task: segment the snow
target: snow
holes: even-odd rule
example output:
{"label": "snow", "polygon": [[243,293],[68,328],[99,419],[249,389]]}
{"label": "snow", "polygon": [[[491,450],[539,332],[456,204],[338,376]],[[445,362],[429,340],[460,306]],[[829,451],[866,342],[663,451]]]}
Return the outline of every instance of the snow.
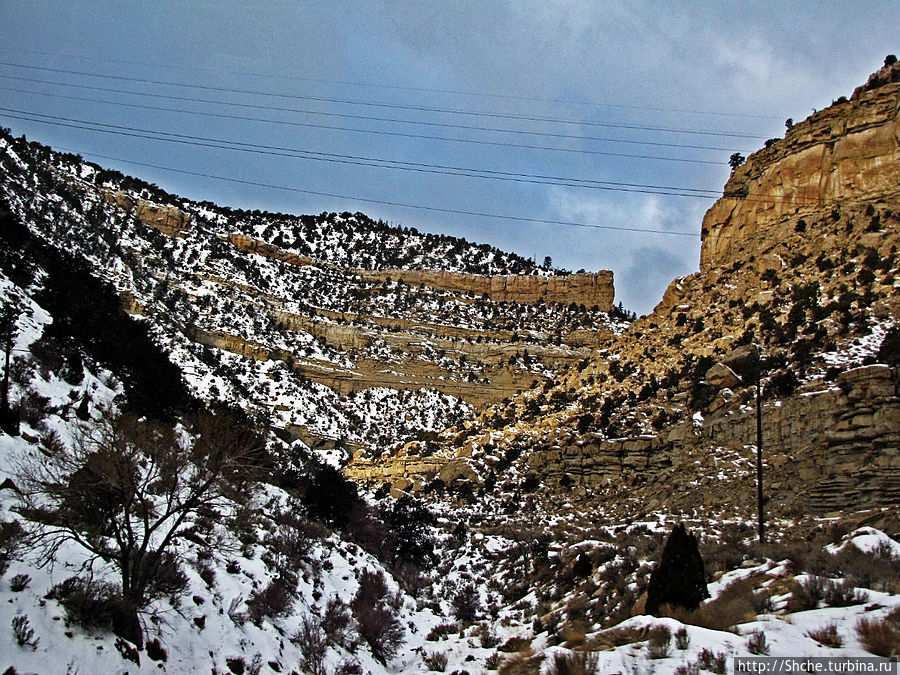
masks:
{"label": "snow", "polygon": [[872,553],[883,551],[889,552],[894,557],[900,559],[900,544],[889,537],[884,533],[871,527],[861,527],[846,535],[839,544],[831,544],[825,549],[832,553],[836,553],[852,545],[863,552]]}

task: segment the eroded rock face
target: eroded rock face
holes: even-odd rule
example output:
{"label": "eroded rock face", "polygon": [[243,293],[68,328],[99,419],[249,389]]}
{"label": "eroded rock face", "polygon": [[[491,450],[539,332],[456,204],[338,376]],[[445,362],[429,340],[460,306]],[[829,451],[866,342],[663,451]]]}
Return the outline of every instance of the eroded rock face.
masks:
{"label": "eroded rock face", "polygon": [[144,200],[135,200],[127,194],[121,191],[104,190],[104,197],[108,203],[114,203],[127,211],[133,211],[138,219],[146,225],[158,230],[167,236],[176,237],[183,237],[191,226],[191,216],[175,207],[160,205]]}
{"label": "eroded rock face", "polygon": [[316,264],[315,261],[305,256],[286,251],[266,242],[237,233],[233,233],[229,235],[229,242],[242,251],[279,260],[288,264],[300,266],[307,266]]}
{"label": "eroded rock face", "polygon": [[786,233],[778,224],[820,212],[828,205],[839,206],[843,203],[896,197],[900,190],[900,62],[873,74],[874,81],[887,83],[874,88],[859,87],[849,100],[835,104],[794,126],[784,138],[751,155],[745,164],[736,169],[725,187],[724,196],[705,214],[702,231],[701,272],[725,266],[740,252],[746,256],[746,248],[776,241]]}
{"label": "eroded rock face", "polygon": [[[851,508],[871,508],[900,503],[900,403],[896,372],[886,365],[871,365],[842,372],[833,387],[823,383],[818,390],[765,406],[762,413],[766,495],[775,503],[788,504],[800,512],[823,513]],[[749,409],[715,416],[701,425],[686,422],[673,426],[658,436],[588,441],[531,453],[527,466],[551,484],[565,477],[577,486],[594,489],[611,484],[628,485],[658,482],[659,499],[664,503],[674,477],[689,476],[696,481],[703,475],[701,462],[723,455],[723,451],[742,452],[755,439],[756,415]],[[698,503],[752,502],[754,462],[747,451],[746,482],[712,481],[707,494],[700,491],[688,493]]]}
{"label": "eroded rock face", "polygon": [[614,292],[613,273],[609,271],[548,277],[533,275],[502,275],[488,276],[456,273],[439,270],[406,270],[389,269],[374,271],[356,270],[366,280],[381,282],[389,278],[395,280],[401,279],[409,285],[424,285],[443,290],[472,292],[479,296],[486,295],[494,301],[533,304],[540,301],[583,304],[589,307],[597,305],[601,311],[609,311],[613,308]]}
{"label": "eroded rock face", "polygon": [[[411,286],[424,285],[435,289],[459,292],[471,292],[478,296],[485,295],[496,302],[513,302],[527,304],[542,302],[573,303],[590,307],[596,306],[602,311],[609,311],[613,308],[615,292],[612,272],[607,270],[594,273],[572,274],[548,277],[535,275],[496,275],[490,276],[434,270],[383,269],[379,270],[352,269],[343,271],[352,273],[369,282],[381,283],[387,280],[402,281]],[[286,251],[268,243],[233,232],[229,237],[231,244],[243,251],[279,260],[294,265],[322,265],[321,263],[305,256]]]}

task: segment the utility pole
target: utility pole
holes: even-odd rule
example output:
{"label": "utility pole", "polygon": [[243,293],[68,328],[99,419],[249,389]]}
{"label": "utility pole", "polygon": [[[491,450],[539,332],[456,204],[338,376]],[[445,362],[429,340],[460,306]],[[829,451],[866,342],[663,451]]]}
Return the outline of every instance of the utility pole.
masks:
{"label": "utility pole", "polygon": [[765,531],[763,497],[763,483],[762,450],[763,443],[762,434],[762,404],[761,395],[762,391],[761,382],[762,356],[760,351],[758,358],[756,372],[756,437],[757,459],[757,491],[758,513],[758,534],[760,543],[765,543]]}

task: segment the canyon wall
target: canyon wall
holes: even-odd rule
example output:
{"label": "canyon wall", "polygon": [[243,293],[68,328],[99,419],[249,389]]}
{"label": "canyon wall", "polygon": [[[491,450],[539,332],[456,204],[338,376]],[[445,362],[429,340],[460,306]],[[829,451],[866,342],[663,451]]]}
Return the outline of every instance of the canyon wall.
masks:
{"label": "canyon wall", "polygon": [[724,190],[724,196],[704,216],[702,229],[701,271],[726,266],[730,260],[746,254],[749,246],[760,246],[777,241],[786,234],[782,224],[846,204],[896,198],[900,191],[900,62],[879,70],[866,86],[858,88],[849,100],[841,100],[792,127],[784,138],[751,155],[745,163],[734,171]]}

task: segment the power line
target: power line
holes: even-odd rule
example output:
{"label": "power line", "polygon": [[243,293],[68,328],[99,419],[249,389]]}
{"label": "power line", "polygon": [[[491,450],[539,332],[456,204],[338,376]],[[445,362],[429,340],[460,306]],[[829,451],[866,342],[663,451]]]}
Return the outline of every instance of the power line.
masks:
{"label": "power line", "polygon": [[233,183],[297,193],[366,203],[457,215],[462,215],[536,224],[558,225],[584,228],[681,236],[699,238],[700,234],[694,233],[596,224],[533,218],[447,208],[424,205],[366,198],[299,188],[187,170],[162,165],[140,162],[91,152],[83,153],[73,148],[60,148],[71,152],[142,167]]}
{"label": "power line", "polygon": [[141,138],[201,147],[206,147],[259,154],[361,166],[446,175],[536,184],[689,197],[718,198],[718,191],[704,189],[583,179],[434,164],[407,162],[378,158],[315,151],[260,144],[249,143],[115,125],[27,111],[0,107],[10,118],[122,136]]}
{"label": "power line", "polygon": [[[724,164],[720,161],[616,152],[546,146],[506,142],[407,133],[399,131],[376,130],[283,120],[277,120],[255,117],[213,112],[188,110],[161,106],[154,106],[44,92],[39,92],[9,87],[0,87],[1,90],[62,99],[103,104],[147,110],[265,123],[279,125],[342,131],[407,138],[443,141],[499,147],[505,147],[590,155],[691,163],[706,164],[719,166]],[[645,143],[649,145],[660,145],[668,147],[698,147],[675,144]],[[632,143],[643,143],[635,141],[624,141],[612,139],[602,139],[609,142]]]}
{"label": "power line", "polygon": [[231,70],[181,66],[119,59],[111,59],[92,56],[65,54],[51,52],[0,47],[0,51],[7,51],[69,59],[73,58],[104,63],[112,63],[198,72],[234,75],[345,86],[354,86],[388,90],[433,93],[513,100],[627,109],[682,113],[701,115],[775,120],[779,117],[747,113],[738,113],[692,109],[669,108],[660,106],[647,106],[572,99],[533,96],[517,94],[503,94],[495,92],[483,92],[397,85],[293,76],[279,74],[275,75]]}
{"label": "power line", "polygon": [[129,76],[109,75],[76,70],[46,67],[0,61],[0,65],[35,70],[145,84],[188,88],[192,89],[288,99],[292,99],[401,110],[470,116],[485,118],[503,119],[601,127],[720,137],[740,138],[758,140],[764,138],[761,136],[732,132],[686,129],[582,120],[573,120],[543,116],[538,116],[426,106],[389,103],[285,93],[174,82]]}
{"label": "power line", "polygon": [[728,148],[715,146],[590,136],[557,132],[541,132],[535,131],[429,121],[321,111],[290,107],[243,103],[220,100],[162,94],[80,84],[75,84],[15,76],[0,73],[0,78],[42,84],[72,88],[161,99],[210,104],[248,109],[295,113],[309,115],[382,122],[453,129],[495,132],[500,133],[575,140],[604,142],[729,152],[736,152],[735,148]]}

